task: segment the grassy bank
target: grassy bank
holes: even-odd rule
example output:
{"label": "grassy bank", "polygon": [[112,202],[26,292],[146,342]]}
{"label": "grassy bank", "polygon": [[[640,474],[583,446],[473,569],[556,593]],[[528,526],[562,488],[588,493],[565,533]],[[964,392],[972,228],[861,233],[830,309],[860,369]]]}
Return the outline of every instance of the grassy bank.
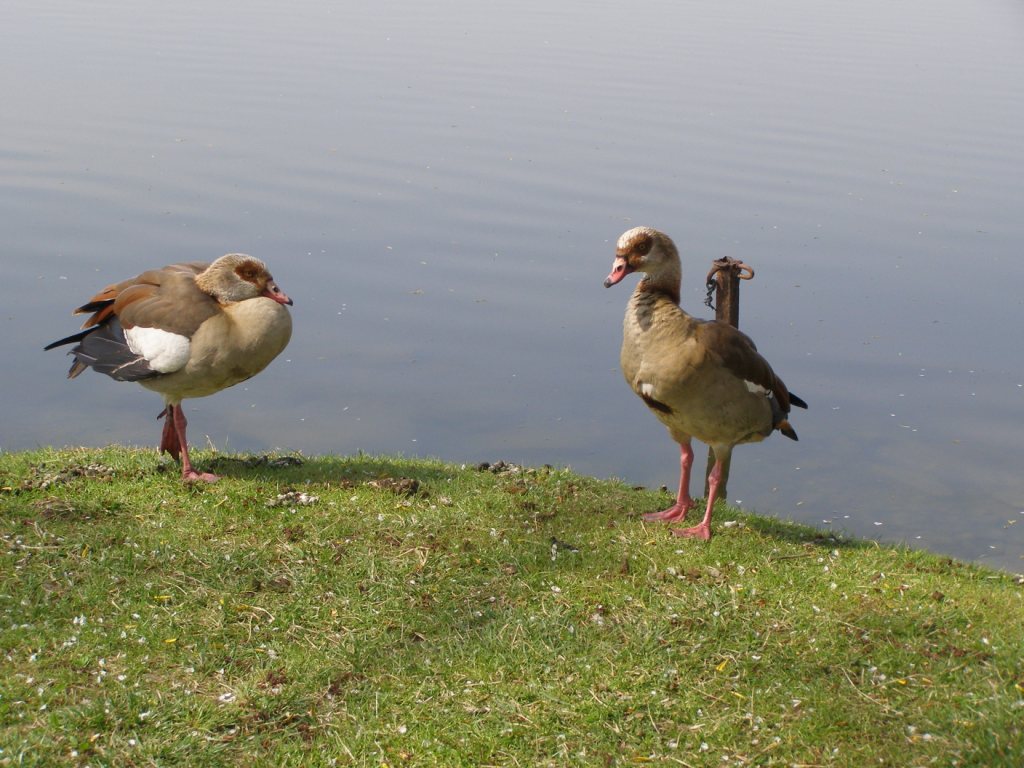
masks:
{"label": "grassy bank", "polygon": [[1024,588],[1013,577],[936,556],[834,537],[771,520],[721,509],[711,544],[677,540],[638,515],[668,503],[668,496],[551,469],[479,468],[363,456],[282,461],[223,460],[200,452],[198,465],[224,475],[216,486],[184,487],[174,467],[161,465],[152,451],[106,449],[0,454],[0,765],[232,766],[289,765],[431,766],[440,765],[927,766],[1018,766],[1024,764]]}

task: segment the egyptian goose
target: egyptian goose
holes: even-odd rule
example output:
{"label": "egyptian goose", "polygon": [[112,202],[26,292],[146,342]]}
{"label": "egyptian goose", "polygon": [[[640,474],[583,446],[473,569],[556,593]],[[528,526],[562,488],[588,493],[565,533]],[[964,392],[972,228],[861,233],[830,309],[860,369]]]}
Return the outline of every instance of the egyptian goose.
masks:
{"label": "egyptian goose", "polygon": [[69,353],[75,357],[67,378],[74,378],[88,367],[120,381],[134,381],[163,395],[165,407],[160,416],[165,418],[159,450],[181,459],[183,481],[215,482],[218,476],[195,471],[190,463],[186,435],[186,419],[180,404],[184,398],[207,396],[250,378],[265,368],[287,346],[293,326],[286,306],[294,303],[277,286],[263,261],[251,256],[237,253],[224,255],[210,264],[196,262],[171,265],[146,272],[128,280],[109,286],[74,311],[75,315],[91,313],[79,332],[45,346],[45,350],[77,342]]}
{"label": "egyptian goose", "polygon": [[675,535],[709,540],[711,536],[710,522],[723,468],[728,466],[734,445],[761,441],[776,429],[795,441],[797,436],[787,419],[791,404],[806,409],[806,402],[790,392],[756,349],[751,339],[725,322],[698,320],[679,307],[681,268],[677,247],[667,235],[651,228],[638,227],[625,232],[618,240],[613,266],[603,285],[610,287],[632,272],[646,273],[630,298],[624,320],[620,362],[626,381],[665,426],[680,448],[681,477],[675,504],[664,511],[646,514],[645,520],[682,521],[695,503],[689,494],[689,478],[693,460],[692,437],[710,445],[716,461],[708,478],[709,493],[704,517],[697,526],[672,530]]}

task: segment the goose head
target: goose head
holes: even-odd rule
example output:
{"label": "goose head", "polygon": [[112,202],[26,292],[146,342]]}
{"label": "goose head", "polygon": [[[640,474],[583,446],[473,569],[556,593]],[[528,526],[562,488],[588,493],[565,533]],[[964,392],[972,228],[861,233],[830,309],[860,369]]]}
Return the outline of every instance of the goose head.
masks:
{"label": "goose head", "polygon": [[230,253],[219,258],[195,278],[199,288],[222,303],[233,303],[263,296],[284,305],[293,305],[292,301],[277,285],[264,262],[250,255],[238,253]]}
{"label": "goose head", "polygon": [[674,285],[677,289],[680,278],[680,263],[677,249],[672,240],[661,231],[648,227],[635,227],[622,234],[617,242],[616,253],[611,271],[603,283],[606,288],[618,283],[627,275],[634,272],[642,272],[646,274],[645,280],[657,284]]}

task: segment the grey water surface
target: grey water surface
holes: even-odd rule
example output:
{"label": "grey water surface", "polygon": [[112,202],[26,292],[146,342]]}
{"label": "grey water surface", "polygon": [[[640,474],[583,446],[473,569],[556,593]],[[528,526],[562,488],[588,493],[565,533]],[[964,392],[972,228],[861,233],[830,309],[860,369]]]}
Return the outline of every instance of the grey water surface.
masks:
{"label": "grey water surface", "polygon": [[148,391],[91,374],[67,381],[67,359],[41,347],[77,327],[69,311],[105,285],[153,266],[243,250],[264,258],[294,303],[295,335],[284,355],[259,377],[213,397],[185,402],[194,443],[229,451],[369,452],[556,465],[654,487],[676,485],[679,454],[666,433],[624,383],[617,366],[622,314],[634,281],[603,289],[618,234],[637,223],[661,227],[675,238],[684,256],[683,306],[705,316],[703,280],[712,260],[728,254],[751,263],[758,275],[742,289],[741,323],[789,386],[812,405],[792,419],[801,442],[775,438],[735,451],[730,495],[749,510],[886,541],[899,541],[1016,571],[1024,570],[1024,293],[1024,6],[1017,0],[866,0],[856,3],[786,0],[587,2],[278,2],[242,0],[6,0],[0,7],[0,219],[4,291],[0,449],[16,450],[45,445],[157,444],[161,401]]}

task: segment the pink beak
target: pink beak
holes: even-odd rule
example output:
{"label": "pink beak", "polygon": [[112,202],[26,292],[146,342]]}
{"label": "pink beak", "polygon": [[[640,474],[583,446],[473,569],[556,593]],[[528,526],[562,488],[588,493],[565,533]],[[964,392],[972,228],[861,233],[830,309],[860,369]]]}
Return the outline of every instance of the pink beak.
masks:
{"label": "pink beak", "polygon": [[293,305],[293,301],[282,291],[278,287],[275,282],[271,280],[268,284],[262,295],[284,305]]}
{"label": "pink beak", "polygon": [[623,257],[617,256],[614,261],[612,269],[604,282],[604,287],[608,288],[622,280],[627,275],[634,271]]}

